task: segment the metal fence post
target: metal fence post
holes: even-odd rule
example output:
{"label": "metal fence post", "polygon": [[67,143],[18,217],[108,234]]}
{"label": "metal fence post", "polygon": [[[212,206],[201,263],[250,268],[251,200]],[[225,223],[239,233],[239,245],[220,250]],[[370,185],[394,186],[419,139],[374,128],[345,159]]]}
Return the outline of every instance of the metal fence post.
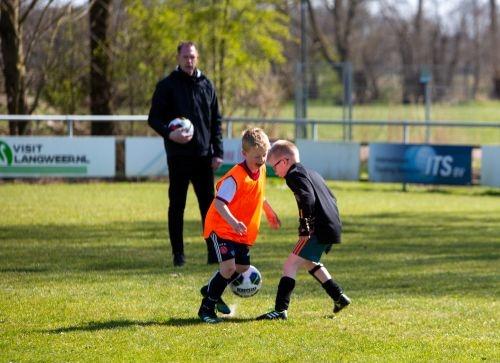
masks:
{"label": "metal fence post", "polygon": [[[409,142],[409,133],[407,121],[403,121],[403,143],[406,144]],[[407,185],[408,184],[404,183],[402,185],[402,189],[405,193],[407,190]]]}
{"label": "metal fence post", "polygon": [[403,121],[403,143],[406,144],[409,142],[409,131],[407,121]]}
{"label": "metal fence post", "polygon": [[318,141],[318,125],[316,121],[311,121],[312,127],[312,136],[314,141]]}
{"label": "metal fence post", "polygon": [[69,137],[73,137],[73,120],[68,118],[67,121],[68,135]]}
{"label": "metal fence post", "polygon": [[226,134],[227,138],[230,139],[232,138],[233,131],[232,128],[233,124],[231,120],[229,120],[227,121]]}

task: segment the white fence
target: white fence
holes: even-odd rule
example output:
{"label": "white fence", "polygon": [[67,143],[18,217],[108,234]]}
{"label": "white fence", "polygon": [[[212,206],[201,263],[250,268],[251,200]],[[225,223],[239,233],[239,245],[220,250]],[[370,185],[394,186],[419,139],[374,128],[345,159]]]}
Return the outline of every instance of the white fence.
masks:
{"label": "white fence", "polygon": [[[115,160],[117,148],[111,147],[118,142],[114,137],[75,137],[74,132],[74,122],[131,122],[147,122],[147,115],[116,115],[112,116],[68,115],[0,115],[0,122],[11,121],[61,121],[67,124],[67,137],[20,137],[0,136],[0,178],[54,176],[79,177],[114,177],[116,168]],[[293,125],[297,128],[310,127],[310,140],[297,139],[296,142],[301,152],[303,161],[320,172],[325,178],[341,180],[359,180],[360,170],[361,148],[359,143],[348,142],[346,135],[352,135],[352,129],[357,126],[398,126],[402,128],[401,143],[409,143],[409,131],[411,127],[470,128],[484,128],[500,130],[500,122],[423,122],[417,121],[305,120],[248,118],[224,118],[226,137],[224,141],[226,150],[225,161],[227,165],[234,164],[240,155],[237,147],[238,139],[233,139],[233,125],[237,123],[254,124],[264,124],[268,127],[283,124]],[[162,139],[157,137],[124,137],[124,156],[125,166],[121,173],[128,177],[168,175]],[[474,146],[482,149],[484,161],[481,165],[481,184],[500,187],[500,164],[498,156],[500,152],[500,138],[499,146],[491,145],[486,147]],[[343,142],[318,141],[318,128],[339,124],[344,129]],[[110,150],[103,152],[102,146],[95,144],[100,139],[108,139],[105,148]]]}
{"label": "white fence", "polygon": [[[293,125],[297,128],[306,127],[311,127],[310,139],[314,140],[318,140],[318,131],[319,127],[337,125],[342,126],[343,130],[343,136],[342,141],[351,141],[354,126],[398,126],[403,128],[402,141],[409,137],[409,127],[430,128],[483,128],[500,130],[500,122],[487,122],[429,121],[408,121],[404,120],[398,121],[376,120],[325,120],[303,119],[270,119],[243,117],[227,117],[222,119],[226,126],[226,138],[232,138],[233,132],[233,125],[237,123],[252,123],[273,125],[286,124]],[[129,122],[134,121],[143,122],[147,121],[147,115],[0,115],[0,122],[5,121],[45,121],[49,120],[66,122],[67,126],[67,135],[71,137],[74,133],[74,122]]]}

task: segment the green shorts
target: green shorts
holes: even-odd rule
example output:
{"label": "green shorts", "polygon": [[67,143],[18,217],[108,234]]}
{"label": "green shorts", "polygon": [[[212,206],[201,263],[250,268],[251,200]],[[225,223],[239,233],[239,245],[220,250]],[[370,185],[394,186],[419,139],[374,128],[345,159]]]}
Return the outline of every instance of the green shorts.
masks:
{"label": "green shorts", "polygon": [[292,252],[292,253],[310,261],[315,262],[319,262],[323,253],[328,253],[332,246],[331,244],[320,244],[316,236],[314,234],[310,239],[303,243],[299,242],[297,243]]}

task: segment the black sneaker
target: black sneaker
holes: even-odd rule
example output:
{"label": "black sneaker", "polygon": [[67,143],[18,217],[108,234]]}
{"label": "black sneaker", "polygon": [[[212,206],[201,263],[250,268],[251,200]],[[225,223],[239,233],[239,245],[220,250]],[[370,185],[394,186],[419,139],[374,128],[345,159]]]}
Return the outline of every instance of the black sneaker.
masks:
{"label": "black sneaker", "polygon": [[173,258],[173,262],[174,266],[179,267],[183,266],[185,263],[185,258],[184,254],[180,253],[181,254],[174,254]]}
{"label": "black sneaker", "polygon": [[[229,307],[220,297],[216,304],[216,307],[217,311],[223,314],[229,314],[232,312],[231,311]],[[200,289],[202,296],[206,298],[208,295],[208,286],[206,285]]]}
{"label": "black sneaker", "polygon": [[215,324],[219,323],[223,320],[219,318],[218,318],[216,314],[214,309],[212,309],[206,306],[202,303],[198,312],[198,315],[201,320],[206,323],[211,324]]}
{"label": "black sneaker", "polygon": [[286,310],[282,311],[278,311],[274,310],[272,311],[257,317],[256,320],[274,320],[278,319],[285,320],[287,319],[287,312]]}
{"label": "black sneaker", "polygon": [[346,294],[341,294],[338,300],[336,301],[334,301],[334,305],[333,312],[336,313],[340,312],[343,309],[348,306],[351,302],[351,301],[348,296],[344,295]]}

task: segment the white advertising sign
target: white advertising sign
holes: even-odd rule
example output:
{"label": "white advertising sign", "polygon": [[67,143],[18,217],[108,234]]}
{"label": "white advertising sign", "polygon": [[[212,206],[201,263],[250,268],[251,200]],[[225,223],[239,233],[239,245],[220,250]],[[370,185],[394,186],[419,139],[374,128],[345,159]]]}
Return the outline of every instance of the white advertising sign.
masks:
{"label": "white advertising sign", "polygon": [[300,160],[306,167],[315,170],[326,179],[343,180],[359,180],[360,166],[360,145],[357,143],[348,143],[324,142],[300,139],[295,141],[300,153]]}
{"label": "white advertising sign", "polygon": [[481,184],[487,186],[500,187],[500,146],[482,146],[481,177]]}
{"label": "white advertising sign", "polygon": [[4,137],[0,136],[0,178],[34,177],[115,177],[115,137]]}
{"label": "white advertising sign", "polygon": [[125,173],[127,177],[150,176],[164,176],[168,175],[168,170],[163,138],[159,137],[129,137],[125,139]]}
{"label": "white advertising sign", "polygon": [[223,164],[227,164],[234,165],[239,163],[243,161],[242,148],[241,143],[241,139],[223,139],[224,154],[223,159]]}
{"label": "white advertising sign", "polygon": [[[125,139],[125,172],[127,177],[148,176],[168,176],[168,169],[163,139],[159,137],[129,137]],[[224,150],[223,165],[219,171],[219,173],[223,172],[243,160],[241,152],[241,139],[223,139]]]}

